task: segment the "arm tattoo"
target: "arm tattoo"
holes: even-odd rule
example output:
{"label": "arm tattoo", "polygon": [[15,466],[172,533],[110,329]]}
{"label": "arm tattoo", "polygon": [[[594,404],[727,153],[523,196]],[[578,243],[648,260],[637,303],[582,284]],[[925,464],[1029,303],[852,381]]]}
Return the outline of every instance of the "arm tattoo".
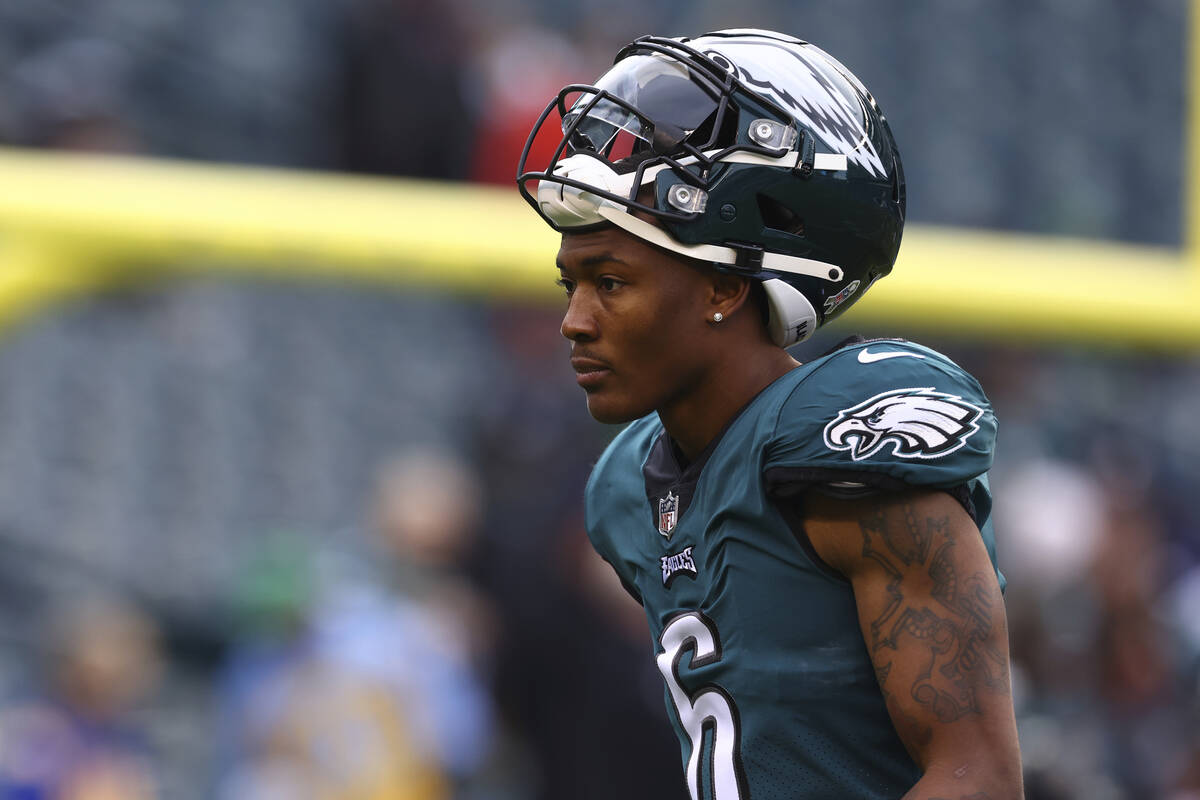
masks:
{"label": "arm tattoo", "polygon": [[[1004,658],[990,643],[994,624],[994,599],[984,572],[961,577],[955,558],[955,542],[948,517],[919,519],[911,504],[905,504],[902,520],[878,510],[859,521],[863,539],[863,556],[877,562],[888,574],[886,605],[882,613],[870,623],[870,646],[880,684],[887,699],[896,687],[886,686],[893,662],[887,651],[920,649],[922,666],[909,692],[914,700],[931,709],[940,722],[950,722],[980,710],[976,692],[982,688],[995,692],[1007,692],[1007,671]],[[923,585],[931,584],[929,601],[906,595],[918,581]]]}

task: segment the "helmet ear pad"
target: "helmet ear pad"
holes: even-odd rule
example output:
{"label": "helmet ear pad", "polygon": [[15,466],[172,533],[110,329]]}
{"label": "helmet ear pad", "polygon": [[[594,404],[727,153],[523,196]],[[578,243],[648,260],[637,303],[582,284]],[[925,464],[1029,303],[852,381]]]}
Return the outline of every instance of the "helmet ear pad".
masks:
{"label": "helmet ear pad", "polygon": [[816,330],[818,322],[816,310],[805,295],[781,279],[769,279],[761,283],[766,296],[769,311],[768,322],[768,332],[775,345],[782,347],[787,347],[805,340]]}

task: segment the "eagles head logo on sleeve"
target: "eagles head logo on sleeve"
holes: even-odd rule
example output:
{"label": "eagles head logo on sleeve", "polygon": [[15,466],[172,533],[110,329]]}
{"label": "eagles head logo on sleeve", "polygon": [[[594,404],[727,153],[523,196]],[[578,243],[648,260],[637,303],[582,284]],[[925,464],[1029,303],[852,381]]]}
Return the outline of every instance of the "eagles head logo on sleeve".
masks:
{"label": "eagles head logo on sleeve", "polygon": [[958,396],[939,392],[930,387],[900,389],[881,393],[858,405],[841,411],[824,429],[824,443],[832,450],[849,451],[853,461],[867,459],[890,445],[895,456],[906,458],[935,458],[959,450],[979,428],[977,421],[984,411]]}

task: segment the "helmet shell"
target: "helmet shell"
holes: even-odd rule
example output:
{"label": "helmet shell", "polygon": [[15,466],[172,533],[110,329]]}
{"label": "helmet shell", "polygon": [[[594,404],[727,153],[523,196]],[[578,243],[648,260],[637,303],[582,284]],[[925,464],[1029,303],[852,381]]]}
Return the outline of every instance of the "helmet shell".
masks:
{"label": "helmet shell", "polygon": [[[564,134],[557,157],[583,153],[606,165],[608,179],[559,184],[558,195],[653,216],[681,253],[714,253],[713,245],[737,256],[710,259],[713,266],[764,281],[778,280],[805,299],[813,325],[793,325],[795,318],[776,328],[795,331],[776,342],[790,345],[842,313],[876,280],[890,272],[900,247],[905,215],[905,185],[899,153],[884,114],[862,83],[836,59],[805,41],[771,31],[736,29],[677,39],[645,36],[620,50],[612,68],[591,87],[567,87],[557,98]],[[517,176],[524,194],[524,181],[538,178],[542,205],[534,205],[559,231],[580,223],[547,215],[546,187],[564,179],[552,166],[541,172],[527,172],[524,157]],[[681,185],[702,192],[705,202],[682,207],[679,203]],[[803,259],[832,269],[792,270],[787,259]],[[767,293],[773,314],[782,313],[778,290]],[[568,110],[565,99],[571,89],[582,95]],[[633,147],[617,153],[614,143],[624,137]],[[642,190],[653,187],[653,206]]]}

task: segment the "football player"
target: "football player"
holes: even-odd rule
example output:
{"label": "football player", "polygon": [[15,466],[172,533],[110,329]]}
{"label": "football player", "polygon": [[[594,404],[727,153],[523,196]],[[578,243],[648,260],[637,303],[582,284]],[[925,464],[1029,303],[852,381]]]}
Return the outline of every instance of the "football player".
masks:
{"label": "football player", "polygon": [[[644,37],[625,47],[596,85],[569,85],[548,105],[531,134],[517,173],[523,196],[562,237],[557,263],[568,300],[562,328],[590,413],[603,423],[628,423],[596,464],[586,491],[586,522],[594,545],[645,610],[670,717],[679,735],[685,779],[693,800],[796,800],[800,798],[1018,798],[1022,790],[1000,574],[995,564],[987,480],[997,423],[977,381],[932,349],[899,340],[853,341],[812,362],[798,364],[785,349],[844,312],[894,266],[904,222],[905,186],[897,147],[877,102],[846,68],[818,48],[789,36],[761,30],[726,30],[692,38]],[[549,164],[527,163],[548,134],[559,143]]]}

